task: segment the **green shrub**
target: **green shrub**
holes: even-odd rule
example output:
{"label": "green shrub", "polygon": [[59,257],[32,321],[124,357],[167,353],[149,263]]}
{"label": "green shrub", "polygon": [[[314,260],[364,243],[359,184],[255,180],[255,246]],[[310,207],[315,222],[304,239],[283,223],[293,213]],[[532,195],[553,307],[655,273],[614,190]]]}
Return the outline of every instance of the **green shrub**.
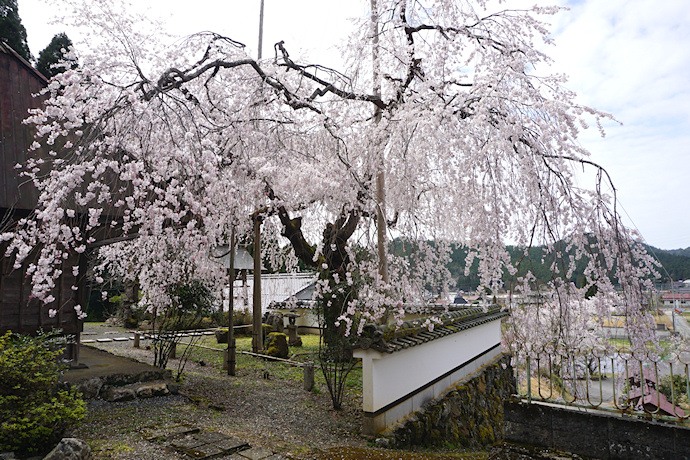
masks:
{"label": "green shrub", "polygon": [[[164,369],[167,367],[171,353],[181,341],[181,335],[176,332],[202,328],[206,318],[210,318],[215,300],[213,293],[209,287],[201,280],[192,279],[185,282],[178,282],[165,287],[171,302],[163,314],[152,316],[152,327],[159,335],[152,341],[154,352],[154,366]],[[178,358],[176,380],[180,380],[182,375],[192,347],[189,343]],[[195,342],[199,337],[191,337],[189,342]]]}
{"label": "green shrub", "polygon": [[216,311],[211,314],[212,326],[210,327],[227,327],[228,325],[228,316],[227,312]]}
{"label": "green shrub", "polygon": [[663,376],[659,384],[659,391],[666,396],[668,401],[672,401],[672,394],[675,398],[675,402],[678,403],[683,395],[685,395],[687,390],[687,381],[684,376],[675,374],[672,381],[670,375]]}
{"label": "green shrub", "polygon": [[253,315],[250,311],[246,310],[237,310],[239,311],[234,311],[233,316],[233,322],[235,326],[242,325],[249,325],[253,323]]}
{"label": "green shrub", "polygon": [[51,351],[50,347],[52,339],[44,335],[36,337],[19,336],[8,332],[0,338],[0,451],[13,451],[22,456],[46,453],[60,440],[67,429],[76,422],[84,417],[86,405],[75,390],[58,390],[58,383],[61,367],[56,361],[60,351]]}

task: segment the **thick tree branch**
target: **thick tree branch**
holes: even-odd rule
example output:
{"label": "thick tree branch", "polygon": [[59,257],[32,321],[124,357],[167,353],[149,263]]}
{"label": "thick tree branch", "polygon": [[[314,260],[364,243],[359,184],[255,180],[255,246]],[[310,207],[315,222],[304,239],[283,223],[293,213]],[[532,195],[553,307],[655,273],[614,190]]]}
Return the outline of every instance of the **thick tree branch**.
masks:
{"label": "thick tree branch", "polygon": [[343,99],[352,100],[358,100],[371,102],[381,109],[385,109],[386,105],[379,96],[365,94],[361,94],[343,90],[337,87],[331,83],[318,77],[314,74],[307,71],[305,67],[295,63],[290,57],[284,46],[284,42],[282,41],[275,45],[279,51],[282,59],[279,65],[295,71],[304,77],[322,86],[322,88],[317,88],[308,99],[310,102],[321,96],[331,93]]}

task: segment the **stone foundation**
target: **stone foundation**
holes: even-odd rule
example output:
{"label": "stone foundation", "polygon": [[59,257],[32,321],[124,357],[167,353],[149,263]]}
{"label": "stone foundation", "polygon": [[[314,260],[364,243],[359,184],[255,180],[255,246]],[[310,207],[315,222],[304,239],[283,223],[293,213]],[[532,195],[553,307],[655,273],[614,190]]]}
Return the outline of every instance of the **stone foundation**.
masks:
{"label": "stone foundation", "polygon": [[447,391],[444,395],[431,402],[399,425],[386,435],[396,447],[410,447],[414,446],[441,447],[453,446],[475,448],[493,444],[503,438],[503,430],[504,416],[503,401],[515,393],[516,386],[509,355],[501,356]]}

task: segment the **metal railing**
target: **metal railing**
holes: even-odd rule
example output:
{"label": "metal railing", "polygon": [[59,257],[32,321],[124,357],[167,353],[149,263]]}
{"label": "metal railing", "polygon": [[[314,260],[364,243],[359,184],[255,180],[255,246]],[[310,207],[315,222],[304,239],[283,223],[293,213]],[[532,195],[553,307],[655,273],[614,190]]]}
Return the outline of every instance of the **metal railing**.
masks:
{"label": "metal railing", "polygon": [[690,394],[690,350],[660,352],[649,349],[633,350],[626,348],[586,348],[566,349],[553,346],[545,346],[539,350],[514,343],[511,347],[514,369],[517,382],[517,397],[528,402],[537,401],[612,412],[629,416],[690,425],[690,406],[687,399]]}

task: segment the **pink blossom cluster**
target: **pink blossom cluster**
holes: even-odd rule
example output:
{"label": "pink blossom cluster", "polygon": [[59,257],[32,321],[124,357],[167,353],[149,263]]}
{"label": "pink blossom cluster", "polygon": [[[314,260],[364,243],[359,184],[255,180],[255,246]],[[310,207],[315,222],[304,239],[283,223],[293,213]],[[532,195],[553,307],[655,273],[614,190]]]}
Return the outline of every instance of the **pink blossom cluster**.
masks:
{"label": "pink blossom cluster", "polygon": [[[345,268],[321,267],[331,278],[319,278],[317,297],[348,296],[355,285],[357,296],[345,298],[338,320],[348,328],[366,321],[403,321],[403,303],[424,302],[429,284],[447,292],[451,278],[445,266],[452,243],[468,247],[467,268],[477,259],[482,286],[495,291],[502,287],[504,273],[517,276],[519,263],[510,259],[505,243],[523,246],[543,245],[556,255],[551,283],[539,288],[529,276],[520,276],[519,295],[548,290],[549,305],[558,305],[558,322],[574,328],[573,341],[586,331],[590,315],[602,316],[611,299],[631,317],[629,326],[643,334],[648,321],[639,304],[644,280],[654,275],[653,262],[634,242],[636,235],[621,225],[615,198],[601,191],[611,181],[577,140],[580,131],[610,115],[577,104],[563,76],[547,74],[549,59],[543,50],[552,40],[541,16],[555,13],[556,9],[504,10],[490,1],[377,1],[376,40],[372,37],[372,15],[358,22],[344,53],[348,68],[342,72],[293,62],[283,43],[276,44],[274,58],[258,61],[247,55],[242,44],[217,34],[201,33],[175,43],[108,0],[82,3],[73,21],[93,31],[92,49],[79,50],[80,66],[56,76],[45,91],[49,98],[44,108],[33,111],[27,121],[37,127],[36,147],[48,147],[49,155],[31,158],[20,170],[40,191],[38,209],[12,233],[1,235],[19,264],[34,247],[41,252],[30,270],[34,295],[46,302],[70,251],[98,254],[97,276],[111,275],[138,281],[144,294],[141,305],[160,312],[170,305],[165,286],[198,278],[219,287],[226,273],[209,254],[235,231],[241,241],[250,242],[253,217],[260,216],[265,233],[261,256],[276,266],[297,267],[296,241],[286,239],[285,216],[299,220],[299,231],[315,250],[312,265],[341,247],[322,240],[325,230],[342,216],[358,216],[357,227],[344,246]],[[389,280],[381,277],[376,255],[376,211],[383,211],[388,237],[399,238],[416,247],[412,260],[388,253]],[[574,167],[594,170],[592,186],[576,183]],[[586,260],[583,286],[570,282],[578,263]],[[530,312],[514,308],[514,324],[527,324]],[[385,201],[376,198],[377,176],[385,176]],[[534,323],[553,330],[551,309]],[[599,298],[584,301],[584,292],[596,285]]]}

